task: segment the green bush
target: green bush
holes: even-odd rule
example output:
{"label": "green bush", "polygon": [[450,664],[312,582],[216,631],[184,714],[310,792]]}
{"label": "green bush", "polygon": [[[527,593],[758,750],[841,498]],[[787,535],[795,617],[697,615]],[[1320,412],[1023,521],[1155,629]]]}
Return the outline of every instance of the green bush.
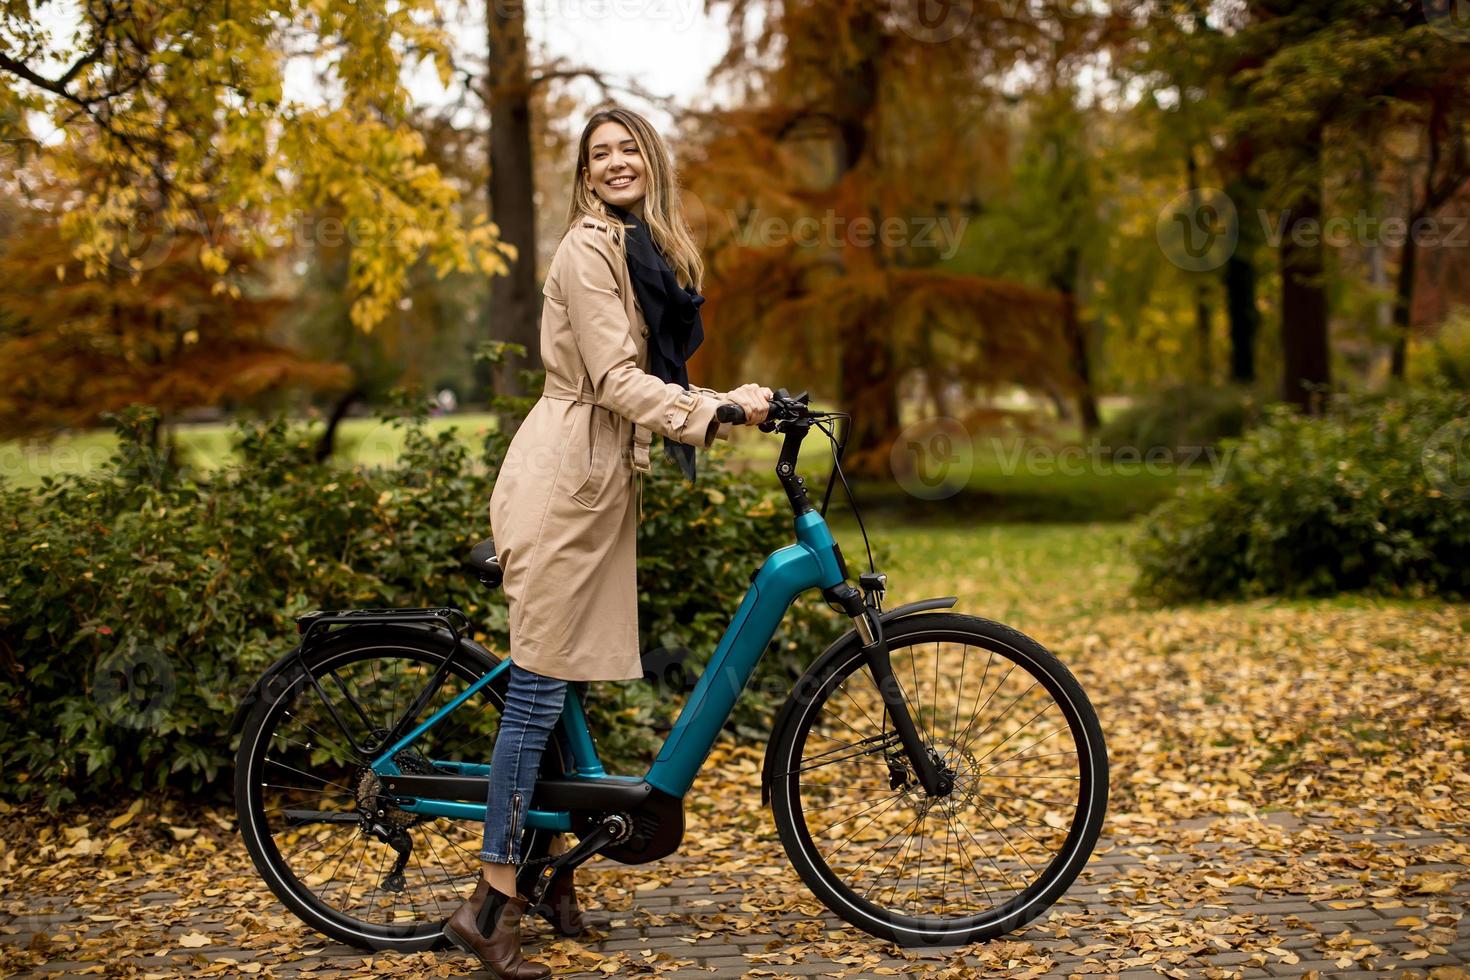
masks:
{"label": "green bush", "polygon": [[1470,390],[1470,307],[1460,307],[1448,317],[1432,336],[1415,336],[1410,340],[1407,362],[1407,373],[1410,382],[1417,385],[1436,384],[1461,390]]}
{"label": "green bush", "polygon": [[1242,440],[1227,440],[1221,449],[1230,457],[1219,478],[1184,491],[1152,512],[1134,552],[1141,568],[1136,591],[1171,601],[1260,595],[1319,596],[1354,590],[1389,595],[1470,595],[1470,470],[1470,396],[1439,391],[1365,400],[1337,399],[1322,418],[1301,417],[1283,407],[1270,408],[1267,420]]}
{"label": "green bush", "polygon": [[[457,566],[471,545],[489,534],[488,501],[506,440],[492,432],[477,455],[448,433],[430,436],[422,412],[412,411],[394,421],[405,429],[405,448],[395,465],[368,469],[316,464],[312,440],[279,420],[239,424],[239,461],[204,475],[179,468],[154,448],[156,414],[134,409],[118,419],[121,449],[101,473],[45,479],[39,489],[0,488],[0,524],[7,538],[0,574],[0,793],[59,803],[120,789],[135,791],[170,784],[195,790],[222,789],[232,755],[228,728],[236,705],[259,674],[297,641],[292,617],[311,609],[454,604],[465,610],[492,649],[508,650],[505,597],[469,580]],[[641,633],[646,648],[678,645],[696,651],[695,668],[712,651],[763,555],[792,539],[790,518],[770,477],[740,476],[711,461],[704,462],[697,487],[686,487],[676,469],[660,462],[646,480],[640,549]],[[738,733],[763,732],[782,685],[847,625],[816,597],[803,597],[788,616],[735,720]],[[592,685],[589,707],[603,754],[614,764],[637,765],[670,715],[667,692],[638,681]]]}
{"label": "green bush", "polygon": [[1256,417],[1257,408],[1248,390],[1234,387],[1216,388],[1184,385],[1165,389],[1142,398],[1103,426],[1096,435],[1100,444],[1115,451],[1121,448],[1134,449],[1142,456],[1159,447],[1175,453],[1217,446],[1223,438],[1240,437]]}

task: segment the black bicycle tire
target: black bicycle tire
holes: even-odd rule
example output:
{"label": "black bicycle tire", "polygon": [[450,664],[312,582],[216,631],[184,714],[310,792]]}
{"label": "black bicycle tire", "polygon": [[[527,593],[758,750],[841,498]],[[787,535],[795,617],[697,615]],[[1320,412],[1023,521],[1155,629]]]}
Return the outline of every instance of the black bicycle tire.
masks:
{"label": "black bicycle tire", "polygon": [[[262,754],[269,738],[262,738],[264,726],[288,699],[309,683],[299,669],[289,683],[273,689],[252,708],[244,725],[236,755],[234,792],[239,829],[256,869],[278,899],[303,922],[324,935],[359,949],[413,952],[447,947],[442,931],[444,919],[426,921],[410,929],[366,923],[346,916],[317,899],[310,888],[299,888],[300,881],[289,867],[284,867],[278,850],[265,830],[258,789],[251,777],[256,754]],[[382,625],[354,627],[328,638],[304,654],[307,668],[313,672],[325,665],[337,666],[350,662],[353,655],[386,647],[410,649],[434,663],[443,661],[450,636],[440,628]],[[472,647],[461,647],[455,663],[473,673],[461,675],[468,681],[481,677],[499,662],[491,653]],[[529,827],[523,840],[524,854],[530,858],[544,851],[552,833]],[[543,771],[565,765],[557,738],[548,742],[543,760]],[[497,710],[504,708],[501,692],[493,684],[485,692]]]}
{"label": "black bicycle tire", "polygon": [[810,836],[799,806],[795,755],[823,701],[843,678],[864,667],[865,659],[856,643],[814,664],[793,690],[794,710],[782,713],[784,720],[770,741],[778,773],[788,774],[771,782],[771,804],[774,821],[788,859],[810,891],[839,918],[872,935],[911,947],[961,945],[997,938],[1044,914],[1070,886],[1085,865],[1103,828],[1108,794],[1108,762],[1102,730],[1093,706],[1069,669],[1039,643],[1002,623],[958,613],[923,613],[889,623],[886,635],[892,648],[938,639],[966,643],[1007,656],[990,644],[1003,647],[1035,665],[1042,673],[1030,672],[1054,694],[1064,694],[1057,702],[1071,727],[1075,719],[1086,741],[1088,764],[1080,765],[1082,781],[1078,792],[1088,800],[1079,810],[1061,851],[1035,883],[1003,906],[962,919],[946,920],[904,915],[877,908],[844,886],[822,860]]}

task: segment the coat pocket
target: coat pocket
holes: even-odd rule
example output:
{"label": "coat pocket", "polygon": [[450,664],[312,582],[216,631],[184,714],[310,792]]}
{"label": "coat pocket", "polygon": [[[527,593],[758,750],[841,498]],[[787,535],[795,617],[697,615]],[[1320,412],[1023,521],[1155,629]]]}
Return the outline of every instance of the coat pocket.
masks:
{"label": "coat pocket", "polygon": [[587,446],[587,475],[572,492],[572,499],[586,507],[593,508],[612,477],[617,460],[616,433],[608,410],[593,405],[591,410],[590,431]]}

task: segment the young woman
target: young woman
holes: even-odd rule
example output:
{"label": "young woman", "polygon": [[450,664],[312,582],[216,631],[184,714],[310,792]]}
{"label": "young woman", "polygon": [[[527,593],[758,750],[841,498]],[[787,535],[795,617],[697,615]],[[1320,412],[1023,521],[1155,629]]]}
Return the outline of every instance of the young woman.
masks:
{"label": "young woman", "polygon": [[[725,393],[689,385],[685,361],[704,338],[699,313],[703,265],[682,213],[672,161],[665,143],[643,117],[621,107],[595,113],[581,133],[568,225],[546,275],[540,344],[547,377],[542,395],[513,437],[491,496],[490,515],[508,603],[511,663],[506,704],[492,758],[480,878],[473,896],[449,918],[444,932],[458,946],[477,955],[495,977],[531,980],[550,975],[549,967],[522,958],[518,924],[528,901],[515,890],[521,833],[544,746],[561,712],[567,681],[640,679],[635,543],[643,474],[650,471],[649,446],[655,432],[688,479],[694,480],[694,448],[728,436],[729,425],[713,418],[719,403],[740,404],[750,426],[765,420],[773,391],[754,382]],[[546,892],[549,920],[559,933],[578,936],[588,924],[575,899],[570,873],[562,873]]]}

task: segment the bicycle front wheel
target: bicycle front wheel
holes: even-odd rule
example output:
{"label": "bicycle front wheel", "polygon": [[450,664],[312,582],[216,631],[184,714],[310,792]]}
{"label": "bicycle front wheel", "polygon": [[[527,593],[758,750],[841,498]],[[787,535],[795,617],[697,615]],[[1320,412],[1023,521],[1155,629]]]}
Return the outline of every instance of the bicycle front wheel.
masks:
{"label": "bicycle front wheel", "polygon": [[834,913],[865,932],[908,946],[954,945],[986,940],[1008,933],[1043,914],[1074,880],[1091,853],[1103,824],[1108,789],[1106,748],[1094,710],[1072,673],[1039,643],[997,622],[955,613],[925,613],[889,623],[887,635],[894,671],[916,725],[932,756],[953,774],[953,791],[943,797],[928,797],[911,768],[862,652],[855,644],[821,660],[801,679],[782,727],[773,734],[772,806],[778,833],[795,869],[815,895]]}

